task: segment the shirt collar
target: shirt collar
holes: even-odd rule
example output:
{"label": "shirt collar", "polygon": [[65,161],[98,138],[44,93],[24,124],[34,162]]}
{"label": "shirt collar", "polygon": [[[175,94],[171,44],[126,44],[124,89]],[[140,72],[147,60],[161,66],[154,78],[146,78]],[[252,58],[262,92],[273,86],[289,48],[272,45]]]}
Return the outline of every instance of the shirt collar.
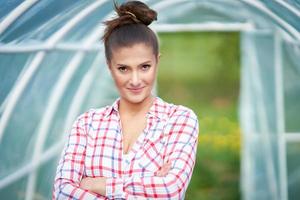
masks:
{"label": "shirt collar", "polygon": [[[167,104],[160,98],[156,96],[154,96],[154,100],[148,112],[149,115],[159,119],[164,119],[164,116],[166,113]],[[113,113],[115,110],[115,112],[119,112],[119,106],[120,98],[117,98],[113,103],[111,106],[109,106],[105,115],[107,117]]]}
{"label": "shirt collar", "polygon": [[110,116],[113,112],[114,111],[119,112],[118,109],[119,111],[119,106],[120,98],[117,98],[113,103],[111,106],[110,105],[106,111],[105,116],[106,117]]}
{"label": "shirt collar", "polygon": [[155,98],[152,105],[149,110],[148,112],[150,115],[155,117],[156,118],[160,119],[164,119],[165,117],[167,105],[161,98],[157,97],[155,97]]}

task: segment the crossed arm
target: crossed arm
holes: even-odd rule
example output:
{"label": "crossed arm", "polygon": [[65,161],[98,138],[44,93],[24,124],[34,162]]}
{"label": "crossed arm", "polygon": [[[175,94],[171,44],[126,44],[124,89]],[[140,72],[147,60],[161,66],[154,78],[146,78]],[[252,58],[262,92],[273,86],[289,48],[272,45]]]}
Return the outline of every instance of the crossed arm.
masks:
{"label": "crossed arm", "polygon": [[[167,199],[183,199],[185,191],[190,180],[195,162],[195,158],[198,138],[198,124],[197,117],[192,112],[179,115],[170,129],[166,149],[165,160],[168,162],[153,176],[142,177],[133,175],[129,177],[119,178],[111,177],[83,178],[84,164],[86,137],[86,133],[83,127],[83,121],[79,118],[74,124],[68,142],[65,147],[57,171],[54,188],[53,199],[115,199],[119,198],[124,199],[144,199],[148,198]],[[79,143],[84,145],[77,145]]]}
{"label": "crossed arm", "polygon": [[[80,183],[80,188],[96,193],[105,196],[106,194],[106,177],[98,177],[94,178],[88,177],[86,177],[82,179]],[[164,164],[163,165],[160,170],[156,172],[156,176],[161,177],[166,176],[168,173],[171,167],[171,164],[172,163],[168,162]]]}

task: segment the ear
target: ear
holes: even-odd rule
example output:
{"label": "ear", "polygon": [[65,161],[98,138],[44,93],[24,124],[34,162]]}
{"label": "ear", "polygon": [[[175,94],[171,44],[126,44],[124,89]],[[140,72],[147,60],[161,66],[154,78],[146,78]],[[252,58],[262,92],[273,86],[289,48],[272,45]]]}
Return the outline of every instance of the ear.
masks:
{"label": "ear", "polygon": [[157,56],[156,61],[157,59],[157,64],[159,62],[161,57],[161,53],[160,52]]}

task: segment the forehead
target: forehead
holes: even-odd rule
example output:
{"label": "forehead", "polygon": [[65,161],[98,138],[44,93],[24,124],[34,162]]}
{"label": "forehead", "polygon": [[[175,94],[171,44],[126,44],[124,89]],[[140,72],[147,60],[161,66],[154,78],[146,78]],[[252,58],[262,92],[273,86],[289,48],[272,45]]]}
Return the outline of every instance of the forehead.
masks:
{"label": "forehead", "polygon": [[141,63],[146,61],[155,59],[155,57],[152,46],[141,43],[139,43],[131,46],[125,47],[120,47],[116,49],[113,50],[112,55],[112,61],[114,62],[126,64],[124,63],[139,62]]}

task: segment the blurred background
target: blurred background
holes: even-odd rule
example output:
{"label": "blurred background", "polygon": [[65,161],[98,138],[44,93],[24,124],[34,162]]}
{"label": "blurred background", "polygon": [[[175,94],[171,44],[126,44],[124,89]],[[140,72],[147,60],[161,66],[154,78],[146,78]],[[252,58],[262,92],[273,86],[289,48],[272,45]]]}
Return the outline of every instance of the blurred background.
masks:
{"label": "blurred background", "polygon": [[158,95],[167,101],[185,105],[193,109],[199,118],[200,130],[196,164],[191,182],[186,195],[186,199],[240,199],[239,179],[240,175],[240,146],[241,142],[240,133],[240,129],[238,121],[238,102],[240,75],[240,53],[239,34],[235,32],[228,33],[224,32],[179,32],[175,33],[163,33],[159,34],[161,41],[161,51],[162,55],[160,64],[157,87],[158,91]]}
{"label": "blurred background", "polygon": [[[157,32],[160,39],[162,57],[160,62],[156,93],[167,102],[185,105],[193,109],[199,117],[200,129],[196,163],[190,185],[186,193],[186,199],[235,199],[258,200],[273,199],[277,200],[298,199],[300,195],[300,125],[299,121],[300,101],[300,5],[298,1],[244,0],[149,0],[145,2],[152,8],[158,11],[158,20],[150,27]],[[118,95],[105,64],[103,47],[100,41],[103,31],[102,21],[112,17],[112,0],[87,0],[83,1],[63,0],[10,0],[0,2],[0,199],[50,199],[56,167],[64,143],[72,123],[79,114],[91,108],[98,108],[112,103]]]}

